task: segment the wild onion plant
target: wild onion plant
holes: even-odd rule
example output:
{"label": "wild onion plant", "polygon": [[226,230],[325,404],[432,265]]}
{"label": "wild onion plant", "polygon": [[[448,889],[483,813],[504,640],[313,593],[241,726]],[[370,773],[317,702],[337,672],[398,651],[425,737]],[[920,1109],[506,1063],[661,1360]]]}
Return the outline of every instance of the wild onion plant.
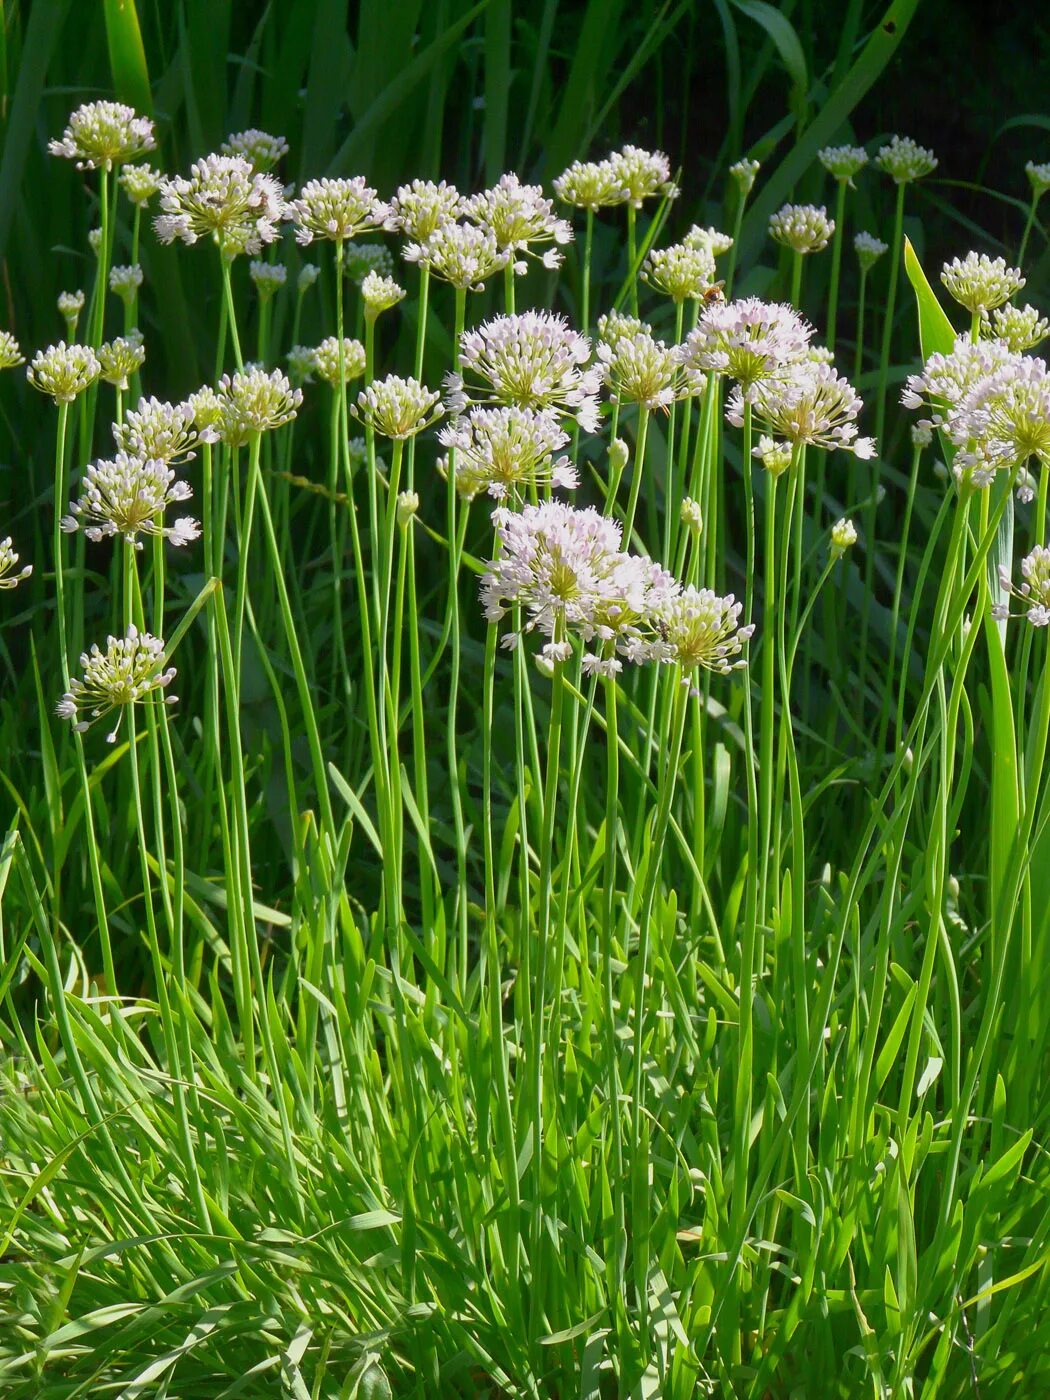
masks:
{"label": "wild onion plant", "polygon": [[[1026,278],[1003,259],[974,252],[945,266],[946,315],[902,232],[903,191],[937,162],[897,137],[872,162],[897,182],[891,241],[858,232],[859,286],[842,258],[848,192],[868,161],[862,146],[824,149],[835,207],[785,205],[769,230],[792,254],[785,301],[732,293],[743,210],[759,169],[750,158],[731,171],[730,225],[663,237],[676,192],[667,158],[635,147],[565,170],[550,195],[510,174],[475,195],[416,179],[383,200],[365,176],[282,185],[286,141],[250,129],[171,177],[134,162],[155,147],[152,122],[103,101],[78,109],[54,151],[98,172],[101,230],[85,340],[41,348],[25,373],[55,403],[50,527],[30,563],[0,543],[0,590],[34,590],[47,602],[30,639],[8,611],[5,650],[24,657],[38,702],[3,782],[13,802],[0,860],[0,1378],[6,1396],[930,1396],[1044,1391],[1050,1216],[1047,1122],[1047,905],[1050,376],[1032,352],[1049,329],[1038,309],[1013,305]],[[162,336],[139,248],[153,234],[216,276],[213,381],[173,402],[152,373],[150,349]],[[900,264],[915,291],[921,360],[909,366],[902,407],[918,414],[902,455],[884,445]],[[598,221],[623,242],[615,287],[595,273]],[[808,294],[804,257],[831,261],[827,315]],[[865,403],[838,363],[876,383],[876,438],[864,433]],[[5,334],[0,361],[13,369],[23,355]]]}

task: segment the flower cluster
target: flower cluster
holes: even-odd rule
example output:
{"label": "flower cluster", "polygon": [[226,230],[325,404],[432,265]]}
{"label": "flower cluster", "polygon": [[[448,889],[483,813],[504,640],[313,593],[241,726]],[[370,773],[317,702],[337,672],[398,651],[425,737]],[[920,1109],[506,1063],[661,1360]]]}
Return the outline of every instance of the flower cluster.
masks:
{"label": "flower cluster", "polygon": [[1003,257],[991,258],[985,254],[970,252],[964,259],[956,258],[943,266],[941,279],[951,296],[973,314],[984,316],[991,310],[1004,304],[1024,286],[1026,280],[1018,268],[1008,267]]}
{"label": "flower cluster", "polygon": [[761,164],[757,159],[749,158],[743,158],[729,166],[729,174],[738,188],[742,198],[746,199],[753,187]]}
{"label": "flower cluster", "polygon": [[253,368],[222,376],[218,390],[222,405],[220,437],[231,446],[241,446],[258,434],[276,429],[294,418],[302,401],[302,390],[293,387],[287,377],[278,369],[268,373],[260,368]]}
{"label": "flower cluster", "polygon": [[1033,198],[1037,201],[1050,189],[1050,163],[1039,163],[1027,161],[1025,168],[1033,194]]}
{"label": "flower cluster", "polygon": [[406,295],[406,290],[390,277],[371,271],[366,276],[361,285],[361,292],[365,307],[366,318],[374,320],[377,316],[397,305]]}
{"label": "flower cluster", "polygon": [[687,299],[700,300],[715,282],[715,264],[713,251],[699,242],[689,243],[684,241],[668,248],[650,251],[643,265],[642,278],[677,303],[683,302]]}
{"label": "flower cluster", "polygon": [[747,396],[754,385],[806,360],[814,330],[790,305],[766,302],[753,297],[731,302],[710,304],[678,353],[694,393],[702,393],[704,376],[710,372],[723,374],[737,381]]}
{"label": "flower cluster", "polygon": [[0,590],[9,590],[15,588],[33,573],[33,566],[29,564],[25,565],[18,571],[17,567],[21,556],[14,550],[11,537],[7,537],[0,541]]}
{"label": "flower cluster", "polygon": [[463,411],[471,400],[464,383],[467,375],[481,384],[470,393],[481,396],[480,400],[536,409],[549,408],[560,414],[573,415],[587,433],[597,431],[598,370],[587,367],[591,352],[589,339],[570,328],[565,318],[549,312],[529,311],[516,315],[498,317],[461,336],[461,374],[446,377],[448,407],[453,414]]}
{"label": "flower cluster", "polygon": [[189,246],[210,235],[226,259],[242,254],[256,255],[263,246],[276,240],[285,210],[280,184],[271,175],[258,172],[244,156],[212,154],[193,163],[189,177],[176,176],[162,182],[160,192],[161,213],[154,218],[155,232],[162,243],[171,243],[177,238]]}
{"label": "flower cluster", "polygon": [[[1000,566],[999,574],[1001,590],[1016,599],[1023,607],[1023,615],[1034,627],[1045,627],[1050,625],[1050,549],[1037,545],[1021,562],[1022,584],[1018,587],[1013,586],[1009,568],[1004,565]],[[992,614],[998,620],[1005,620],[1010,616],[1008,603],[1001,601],[992,606]]]}
{"label": "flower cluster", "polygon": [[316,239],[326,239],[338,242],[353,238],[363,232],[381,229],[389,215],[389,207],[379,199],[377,191],[368,185],[363,176],[349,178],[325,178],[311,180],[302,187],[298,197],[288,203],[287,216],[295,222],[297,242],[305,247]]}
{"label": "flower cluster", "polygon": [[163,514],[168,506],[188,500],[192,494],[188,483],[176,477],[174,470],[162,461],[119,452],[112,460],[100,460],[86,467],[79,498],[70,505],[70,513],[60,521],[63,530],[70,532],[83,527],[86,537],[95,542],[119,535],[137,548],[141,548],[140,535],[167,537],[177,547],[199,538],[198,522],[190,517],[177,518],[169,528],[162,524]]}
{"label": "flower cluster", "polygon": [[501,502],[509,498],[520,503],[534,489],[552,487],[573,490],[578,484],[577,472],[566,455],[555,456],[570,440],[553,411],[511,407],[476,408],[439,430],[439,441],[451,451],[446,468],[452,470],[456,491],[468,501],[484,492]]}
{"label": "flower cluster", "polygon": [[502,271],[511,262],[512,254],[509,249],[501,249],[491,231],[471,224],[449,223],[440,225],[423,241],[406,245],[402,254],[405,260],[427,267],[434,276],[460,290],[480,290],[486,280],[498,271]]}
{"label": "flower cluster", "polygon": [[705,227],[693,225],[682,240],[685,246],[689,248],[706,250],[715,258],[727,252],[732,248],[734,240],[731,236],[711,226]]}
{"label": "flower cluster", "polygon": [[598,162],[583,162],[578,160],[571,163],[561,175],[554,180],[553,185],[557,197],[564,203],[594,212],[601,208],[612,207],[626,202],[630,195],[612,160],[606,159]]}
{"label": "flower cluster", "polygon": [[342,382],[349,382],[364,375],[366,367],[366,352],[361,342],[350,338],[343,338],[341,357],[339,339],[333,336],[327,338],[313,350],[308,352],[312,357],[311,369],[333,387]]}
{"label": "flower cluster", "polygon": [[13,368],[25,362],[17,340],[9,331],[0,331],[0,370]]}
{"label": "flower cluster", "polygon": [[134,301],[143,282],[143,272],[141,266],[137,264],[112,266],[109,273],[109,284],[111,291],[126,305],[130,305]]}
{"label": "flower cluster", "polygon": [[117,711],[117,721],[106,742],[115,742],[125,707],[155,697],[162,698],[166,704],[175,704],[177,697],[162,694],[177,674],[174,667],[164,668],[164,642],[148,633],[139,631],[132,624],[123,638],[109,636],[105,652],[95,645],[79,658],[84,677],[72,679],[68,690],[56,706],[56,715],[73,720],[75,731],[84,732],[97,720]]}
{"label": "flower cluster", "polygon": [[636,209],[641,207],[645,200],[660,196],[672,199],[677,197],[678,190],[670,178],[670,165],[668,157],[662,152],[648,152],[641,148],[626,144],[622,149],[609,158],[614,177],[621,188],[626,191],[626,202]]}
{"label": "flower cluster", "polygon": [[835,222],[827,216],[825,207],[786,204],[769,219],[769,233],[774,240],[800,254],[810,254],[824,249],[834,232]]}
{"label": "flower cluster", "polygon": [[149,118],[138,116],[132,108],[117,102],[101,100],[84,104],[73,112],[61,139],[49,141],[49,150],[52,155],[74,160],[79,169],[111,168],[134,160],[156,146],[153,123]]}
{"label": "flower cluster", "polygon": [[134,332],[126,337],[119,337],[100,346],[98,350],[98,357],[101,368],[99,377],[122,392],[128,391],[131,376],[137,372],[145,360],[145,349],[141,333]]}
{"label": "flower cluster", "polygon": [[34,388],[51,396],[56,404],[71,403],[97,379],[101,371],[101,365],[94,351],[88,347],[59,341],[57,344],[37,352],[27,369],[27,379]]}
{"label": "flower cluster", "polygon": [[462,212],[463,201],[457,189],[443,181],[438,183],[416,179],[409,184],[400,186],[390,202],[385,226],[388,230],[401,233],[414,242],[424,242],[441,226],[455,221]]}
{"label": "flower cluster", "polygon": [[[551,269],[559,267],[564,257],[557,248],[572,241],[573,235],[571,225],[553,214],[552,201],[543,195],[542,187],[537,185],[523,185],[515,173],[503,174],[496,186],[463,200],[463,212],[470,221],[492,234],[499,249],[510,252],[528,252],[534,243],[552,243],[557,244],[542,255],[543,265]],[[524,270],[516,262],[515,271]]]}
{"label": "flower cluster", "polygon": [[888,244],[866,231],[861,231],[854,236],[854,247],[862,272],[867,272],[888,249]]}
{"label": "flower cluster", "polygon": [[249,161],[256,171],[263,173],[273,170],[284,155],[288,153],[289,147],[287,140],[282,136],[275,136],[254,127],[240,132],[233,133],[222,143],[220,150],[222,154],[242,157]]}
{"label": "flower cluster", "polygon": [[993,309],[989,324],[986,320],[981,326],[984,333],[1003,342],[1015,353],[1022,353],[1039,345],[1050,333],[1050,320],[1042,316],[1036,307],[1029,305],[1021,307],[1008,305]]}
{"label": "flower cluster", "polygon": [[[754,416],[773,435],[793,444],[810,444],[829,450],[847,450],[864,459],[875,456],[875,445],[872,439],[857,436],[856,420],[864,404],[852,386],[827,363],[806,361],[778,377],[758,381],[753,388],[751,399]],[[726,417],[736,426],[742,426],[745,402],[742,390],[738,385],[730,395]]]}
{"label": "flower cluster", "polygon": [[268,300],[287,283],[287,269],[283,264],[267,262],[263,260],[253,259],[249,267],[250,278],[255,286],[261,300]]}
{"label": "flower cluster", "polygon": [[66,325],[66,331],[71,341],[75,338],[77,328],[86,300],[83,290],[60,292],[56,300],[57,308]]}
{"label": "flower cluster", "polygon": [[[199,420],[196,395],[189,400],[175,405],[153,398],[140,399],[135,409],[128,411],[122,424],[113,426],[113,435],[118,449],[125,453],[169,465],[187,462],[193,457],[198,444],[216,441],[214,427],[217,417],[207,425]],[[200,391],[214,396],[214,390]]]}
{"label": "flower cluster", "polygon": [[650,410],[667,409],[679,396],[682,379],[679,363],[675,353],[645,329],[632,336],[619,336],[613,346],[600,340],[595,351],[602,378],[614,402],[636,403]]}
{"label": "flower cluster", "polygon": [[382,436],[397,440],[410,438],[425,430],[443,414],[439,393],[428,389],[415,379],[391,375],[373,383],[361,392],[352,411],[359,420]]}
{"label": "flower cluster", "polygon": [[818,152],[818,158],[823,166],[834,179],[847,182],[852,188],[854,178],[868,162],[869,157],[864,148],[847,144],[836,147],[828,146]]}
{"label": "flower cluster", "polygon": [[929,149],[923,147],[910,138],[894,135],[888,144],[879,149],[875,164],[898,184],[910,183],[931,173],[938,166],[938,160]]}
{"label": "flower cluster", "polygon": [[368,275],[373,272],[382,276],[392,276],[394,268],[394,261],[388,249],[381,244],[350,241],[343,246],[343,271],[345,276],[360,287]]}
{"label": "flower cluster", "polygon": [[131,203],[138,209],[144,208],[160,189],[164,178],[162,174],[147,163],[127,165],[119,173],[118,180]]}

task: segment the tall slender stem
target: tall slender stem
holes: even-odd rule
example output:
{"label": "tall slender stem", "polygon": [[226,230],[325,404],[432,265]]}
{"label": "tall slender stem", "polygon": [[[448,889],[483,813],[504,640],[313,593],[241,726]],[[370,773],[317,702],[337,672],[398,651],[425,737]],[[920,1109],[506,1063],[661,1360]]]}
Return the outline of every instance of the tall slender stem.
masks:
{"label": "tall slender stem", "polygon": [[840,178],[837,183],[835,214],[835,228],[833,236],[831,270],[828,297],[827,326],[827,345],[834,353],[836,346],[837,316],[844,228],[846,191],[848,182]]}

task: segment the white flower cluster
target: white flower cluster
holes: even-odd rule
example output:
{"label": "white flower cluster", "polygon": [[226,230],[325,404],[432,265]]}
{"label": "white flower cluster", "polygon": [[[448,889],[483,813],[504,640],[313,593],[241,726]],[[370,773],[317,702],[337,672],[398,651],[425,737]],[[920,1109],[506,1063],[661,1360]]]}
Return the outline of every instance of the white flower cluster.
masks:
{"label": "white flower cluster", "polygon": [[757,159],[749,158],[743,158],[729,166],[729,174],[738,188],[742,198],[746,198],[753,188],[761,164]]}
{"label": "white flower cluster", "polygon": [[868,271],[888,249],[888,245],[877,237],[865,231],[861,231],[854,236],[854,247],[862,271]]}
{"label": "white flower cluster", "polygon": [[622,204],[629,198],[630,192],[619,174],[613,161],[609,158],[595,162],[573,161],[553,183],[556,195],[564,203],[594,212],[601,208],[612,207]]}
{"label": "white flower cluster", "polygon": [[424,242],[442,225],[453,223],[463,212],[463,201],[457,189],[443,181],[438,183],[416,179],[409,184],[400,186],[390,202],[385,227],[390,231],[402,233],[405,237],[416,242]]}
{"label": "white flower cluster", "polygon": [[[542,256],[543,265],[550,269],[557,269],[564,259],[558,248],[572,241],[573,233],[570,223],[553,215],[552,201],[544,196],[541,185],[523,185],[515,173],[503,174],[496,186],[463,200],[462,209],[467,219],[492,234],[499,249],[513,254],[517,252],[529,253],[533,244],[552,243],[556,246],[547,250]],[[515,262],[515,271],[524,271],[522,264]]]}
{"label": "white flower cluster", "polygon": [[258,259],[253,259],[249,266],[249,274],[261,300],[268,300],[287,283],[287,268],[281,263],[271,263]]}
{"label": "white flower cluster", "polygon": [[406,295],[406,290],[397,283],[391,276],[381,276],[377,271],[371,271],[364,278],[361,285],[361,292],[365,307],[366,318],[373,319],[398,304]]}
{"label": "white flower cluster", "polygon": [[125,337],[118,337],[100,346],[97,353],[101,368],[99,378],[123,392],[128,390],[131,376],[137,372],[145,360],[145,349],[141,333],[133,332]]}
{"label": "white flower cluster", "polygon": [[73,112],[61,139],[50,140],[48,149],[52,155],[74,160],[79,169],[103,168],[107,170],[135,159],[156,146],[153,121],[146,117],[138,116],[131,107],[117,102],[101,100],[84,104]]}
{"label": "white flower cluster", "polygon": [[639,404],[650,410],[667,409],[679,397],[683,378],[677,356],[663,341],[657,339],[647,330],[641,330],[634,335],[620,336],[613,345],[600,340],[595,350],[603,381],[613,401]]}
{"label": "white flower cluster", "polygon": [[268,373],[262,368],[250,368],[223,377],[217,390],[222,404],[219,436],[231,446],[241,446],[257,435],[278,428],[295,417],[302,402],[302,390],[292,386],[288,378],[279,369]]}
{"label": "white flower cluster", "polygon": [[931,173],[938,166],[938,160],[930,150],[916,143],[912,138],[894,135],[888,144],[879,149],[875,162],[878,167],[898,184],[910,183]]}
{"label": "white flower cluster", "polygon": [[1039,200],[1050,188],[1050,163],[1039,163],[1027,161],[1025,168],[1033,194],[1034,199]]}
{"label": "white flower cluster", "polygon": [[440,393],[430,390],[415,379],[390,375],[371,384],[359,394],[357,404],[351,408],[356,418],[382,436],[397,440],[401,440],[413,437],[433,424],[443,413]]}
{"label": "white flower cluster", "polygon": [[641,274],[644,280],[677,303],[702,299],[715,282],[715,258],[711,248],[698,241],[691,243],[685,241],[663,249],[652,250],[646,257]]}
{"label": "white flower cluster", "polygon": [[176,176],[162,181],[160,192],[161,213],[154,218],[155,232],[162,243],[172,243],[176,238],[190,246],[208,235],[217,243],[224,257],[231,258],[241,254],[257,255],[263,245],[276,241],[285,209],[281,188],[272,175],[258,172],[244,156],[212,154],[194,162],[189,177]]}
{"label": "white flower cluster", "polygon": [[711,371],[738,381],[747,397],[755,384],[807,359],[814,330],[790,305],[765,302],[758,298],[751,297],[727,303],[714,303],[705,308],[697,326],[689,335],[678,353],[693,393],[703,393],[705,376]]}
{"label": "white flower cluster", "polygon": [[1026,280],[1019,269],[1008,266],[1003,257],[992,258],[985,254],[970,252],[963,260],[957,257],[942,267],[941,279],[951,296],[973,314],[984,316],[991,310],[1002,306],[1024,286]]}
{"label": "white flower cluster", "polygon": [[15,588],[33,573],[33,566],[29,563],[18,570],[20,555],[14,550],[11,536],[0,540],[0,590],[9,590]]}
{"label": "white flower cluster", "polygon": [[[570,328],[565,318],[549,312],[529,311],[516,315],[497,317],[462,336],[460,350],[461,373],[447,376],[447,406],[454,415],[463,411],[470,402],[493,402],[535,409],[549,408],[560,414],[574,416],[586,432],[598,431],[597,393],[601,378],[596,368],[587,368],[591,353],[590,340]],[[466,377],[479,382],[467,393]]]}
{"label": "white flower cluster", "polygon": [[287,216],[295,222],[297,242],[305,247],[318,238],[339,242],[356,237],[361,233],[382,228],[390,213],[389,206],[379,200],[377,191],[368,185],[364,176],[349,178],[325,178],[311,180],[301,187],[298,198],[290,201],[287,207]]}
{"label": "white flower cluster", "polygon": [[[113,425],[113,435],[118,449],[128,454],[170,465],[184,463],[194,457],[197,444],[215,441],[214,421],[205,425],[198,417],[197,395],[176,405],[153,398],[141,398],[135,409],[126,413],[123,425]],[[214,396],[214,390],[207,389],[206,393]]]}
{"label": "white flower cluster", "polygon": [[[1022,614],[1034,627],[1045,627],[1050,625],[1050,549],[1037,545],[1021,562],[1022,583],[1018,588],[1013,585],[1009,568],[1004,565],[1000,566],[999,574],[1001,590],[1019,601],[1024,610]],[[1008,603],[1001,601],[992,606],[992,614],[998,620],[1005,620],[1010,616]]]}
{"label": "white flower cluster", "polygon": [[458,289],[480,291],[488,278],[511,263],[512,251],[499,247],[491,230],[467,223],[446,223],[438,226],[422,241],[406,244],[402,254],[405,260],[427,267],[434,276]]}
{"label": "white flower cluster", "polygon": [[83,527],[86,537],[95,542],[120,535],[135,548],[141,548],[140,535],[167,537],[176,546],[186,545],[199,537],[199,523],[191,517],[179,517],[170,528],[162,525],[164,511],[171,505],[188,500],[192,493],[188,483],[176,477],[174,470],[162,461],[118,452],[114,458],[89,464],[84,473],[79,498],[70,505],[70,514],[62,518],[61,528],[69,533]]}
{"label": "white flower cluster", "polygon": [[729,251],[733,247],[734,239],[730,236],[712,226],[704,227],[697,225],[693,225],[682,240],[686,248],[705,249],[715,258]]}
{"label": "white flower cluster", "polygon": [[1044,361],[1015,352],[1005,341],[985,339],[975,342],[961,335],[949,354],[931,354],[920,374],[909,377],[901,400],[907,408],[928,407],[931,411],[929,423],[943,432],[956,449],[952,466],[957,480],[976,487],[988,486],[998,472],[1023,469],[1032,458],[1050,466],[1050,378]]}
{"label": "white flower cluster", "polygon": [[256,171],[263,173],[271,171],[289,150],[289,144],[283,136],[275,136],[256,128],[252,128],[232,134],[220,146],[221,154],[239,156],[248,160]]}
{"label": "white flower cluster", "polygon": [[[850,383],[825,362],[806,361],[786,368],[779,376],[758,381],[754,386],[750,399],[755,419],[774,436],[796,445],[810,444],[829,450],[846,450],[865,460],[876,455],[873,439],[857,436],[856,420],[864,404]],[[726,418],[738,428],[744,422],[744,392],[738,384],[731,393],[727,407]]]}
{"label": "white flower cluster", "polygon": [[[582,659],[586,672],[614,677],[622,667],[622,659],[638,664],[650,661],[677,663],[686,671],[701,667],[724,674],[744,664],[740,652],[754,629],[738,627],[740,606],[732,597],[722,598],[710,591],[680,586],[668,572],[646,557],[623,550],[620,525],[591,508],[580,510],[551,501],[513,512],[500,508],[493,515],[500,547],[482,579],[480,590],[486,618],[496,624],[514,607],[524,610],[526,632],[536,630],[548,639],[542,654],[551,662],[565,661],[571,655],[574,636],[591,649]],[[521,638],[513,632],[504,639],[504,646],[516,646]]]}
{"label": "white flower cluster", "polygon": [[1027,305],[1021,307],[1008,305],[993,309],[990,320],[982,323],[982,333],[1004,342],[1014,353],[1021,353],[1034,348],[1050,334],[1050,319],[1043,317],[1036,307]]}
{"label": "white flower cluster", "polygon": [[118,176],[118,180],[131,203],[139,209],[144,208],[159,190],[165,177],[147,163],[123,166]]}
{"label": "white flower cluster", "polygon": [[662,152],[650,152],[632,145],[627,145],[609,158],[615,178],[621,187],[627,191],[626,202],[635,208],[640,208],[645,200],[657,197],[676,198],[679,192],[671,179],[669,158]]}
{"label": "white flower cluster", "polygon": [[325,339],[314,350],[306,352],[312,357],[310,367],[315,372],[326,382],[334,387],[341,382],[349,382],[364,375],[366,367],[366,353],[363,344],[356,339],[343,338],[341,357],[339,339],[333,336]]}
{"label": "white flower cluster", "polygon": [[474,409],[439,430],[439,441],[451,451],[446,467],[452,470],[456,490],[464,499],[471,500],[483,492],[500,502],[510,499],[520,504],[532,491],[550,487],[572,490],[579,484],[576,471],[567,455],[554,456],[570,441],[556,414],[548,409],[535,410],[513,406]]}
{"label": "white flower cluster", "polygon": [[838,181],[846,181],[852,188],[854,178],[868,162],[869,157],[864,147],[848,145],[826,147],[818,152],[818,159],[831,176]]}
{"label": "white flower cluster", "polygon": [[143,282],[143,271],[139,264],[131,265],[118,265],[111,267],[109,274],[109,285],[111,290],[126,305],[130,305],[134,301]]}
{"label": "white flower cluster", "polygon": [[117,710],[117,723],[107,737],[107,743],[115,742],[125,707],[156,696],[168,704],[176,703],[177,697],[162,694],[177,674],[174,667],[164,668],[164,644],[162,640],[131,625],[123,638],[109,637],[104,652],[96,644],[79,658],[84,677],[72,679],[68,690],[56,706],[56,715],[73,720],[75,731],[84,732],[97,720]]}
{"label": "white flower cluster", "polygon": [[25,362],[17,340],[9,331],[0,331],[0,370],[13,368]]}
{"label": "white flower cluster", "polygon": [[825,207],[786,204],[769,219],[769,233],[774,240],[800,254],[812,254],[825,248],[834,232],[835,222],[829,218]]}
{"label": "white flower cluster", "polygon": [[37,352],[27,369],[27,379],[33,387],[52,397],[56,404],[71,403],[99,377],[101,365],[94,351],[88,347],[60,342]]}
{"label": "white flower cluster", "polygon": [[350,241],[343,246],[343,271],[345,276],[360,287],[368,275],[373,272],[382,276],[392,276],[394,268],[393,259],[388,249],[380,244]]}

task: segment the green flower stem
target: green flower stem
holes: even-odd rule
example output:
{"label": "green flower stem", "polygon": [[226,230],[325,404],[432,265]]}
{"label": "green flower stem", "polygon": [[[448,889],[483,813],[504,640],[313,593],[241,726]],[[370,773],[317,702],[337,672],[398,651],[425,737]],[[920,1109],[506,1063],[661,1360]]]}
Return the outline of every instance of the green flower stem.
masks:
{"label": "green flower stem", "polygon": [[233,636],[234,656],[238,676],[240,675],[245,604],[247,596],[248,568],[255,503],[261,476],[260,467],[261,433],[257,432],[252,434],[249,442],[248,465],[243,508],[238,530],[238,560],[234,609],[234,631]]}
{"label": "green flower stem", "polygon": [[231,272],[231,263],[229,259],[220,253],[220,263],[223,283],[224,301],[226,312],[226,322],[231,338],[234,350],[235,364],[238,371],[243,371],[244,363],[241,348],[232,289]]}
{"label": "green flower stem", "polygon": [[842,252],[844,230],[847,181],[840,178],[837,182],[831,269],[828,297],[827,324],[827,345],[834,353],[836,346],[837,314],[839,294]]}
{"label": "green flower stem", "polygon": [[[853,377],[854,383],[858,381],[862,371],[863,362],[866,298],[868,267],[861,265],[859,278],[855,349]],[[853,480],[856,463],[851,454],[850,465],[850,500],[854,498]]]}
{"label": "green flower stem", "polygon": [[906,183],[899,183],[897,187],[890,269],[881,346],[876,413],[875,435],[880,455],[885,453],[884,432],[887,388],[899,271],[902,255],[904,202]]}
{"label": "green flower stem", "polygon": [[628,504],[624,522],[623,536],[624,546],[629,547],[631,542],[640,490],[644,474],[646,443],[650,411],[646,405],[639,403],[636,436],[636,448]]}
{"label": "green flower stem", "polygon": [[876,741],[876,753],[880,754],[884,751],[887,735],[893,687],[896,676],[896,665],[900,611],[911,523],[918,482],[918,472],[923,450],[918,446],[914,446],[898,555],[890,629],[890,648],[887,669],[888,683],[884,688]]}
{"label": "green flower stem", "polygon": [[[426,726],[419,627],[411,624],[408,628],[413,766],[415,797],[423,831],[430,830]],[[413,376],[422,384],[428,317],[430,274],[429,264],[420,266],[419,308]],[[431,868],[420,839],[418,843],[418,860],[422,921],[428,938],[433,937],[435,893]],[[409,619],[421,616],[418,595],[415,552],[416,532],[411,526],[406,537]],[[413,437],[408,443],[407,490],[415,489],[415,455],[417,438]]]}
{"label": "green flower stem", "polygon": [[732,230],[733,243],[729,251],[729,260],[726,277],[725,295],[727,299],[731,299],[733,291],[738,258],[738,250],[744,214],[746,206],[746,197],[738,188],[738,194]]}
{"label": "green flower stem", "polygon": [[[762,645],[762,680],[760,722],[759,770],[762,809],[759,839],[760,859],[758,906],[760,923],[766,923],[769,913],[769,872],[772,841],[773,796],[775,785],[773,769],[773,753],[775,706],[775,672],[776,640],[780,630],[779,618],[787,603],[778,588],[776,568],[777,552],[776,517],[776,475],[766,473],[764,635]],[[796,447],[790,471],[797,472],[799,451]],[[782,696],[782,704],[787,704],[787,696]]]}
{"label": "green flower stem", "polygon": [[[679,510],[683,491],[683,479],[676,470],[676,429],[678,425],[678,404],[677,399],[671,404],[667,435],[666,478],[664,498],[664,526],[663,559],[669,561],[673,559],[680,520]],[[675,307],[675,346],[681,345],[684,319],[684,304],[678,301]],[[683,413],[687,419],[688,400],[683,406]]]}
{"label": "green flower stem", "polygon": [[637,319],[639,307],[637,268],[637,212],[633,204],[628,203],[627,209],[628,269],[628,275],[630,279],[630,298],[631,314]]}
{"label": "green flower stem", "polygon": [[590,302],[592,257],[594,222],[594,209],[587,208],[585,218],[584,255],[583,261],[582,282],[581,325],[584,335],[590,335]]}
{"label": "green flower stem", "polygon": [[[455,450],[450,448],[448,464],[446,501],[447,533],[449,544],[447,606],[446,616],[449,626],[451,664],[446,724],[448,769],[453,815],[457,878],[456,917],[457,943],[457,967],[461,991],[465,998],[468,973],[467,870],[467,838],[463,813],[462,786],[458,755],[458,708],[461,662],[459,579],[462,556],[463,533],[457,521],[458,499],[455,478]],[[458,372],[460,344],[465,322],[466,290],[456,287],[453,353],[453,373]],[[512,297],[513,287],[512,280],[507,290]],[[468,514],[464,511],[463,528]]]}
{"label": "green flower stem", "polygon": [[634,962],[633,997],[634,1025],[632,1051],[633,1086],[631,1139],[633,1147],[631,1226],[634,1249],[634,1273],[637,1307],[644,1322],[648,1310],[651,1210],[649,1178],[648,1121],[645,1115],[646,1084],[644,1051],[647,1026],[646,1005],[646,979],[656,897],[683,742],[689,687],[676,665],[670,672],[670,683],[676,687],[672,701],[667,760],[660,770],[656,812],[648,845],[644,890],[640,908],[638,944]]}
{"label": "green flower stem", "polygon": [[613,1198],[614,1240],[606,1254],[610,1297],[617,1298],[622,1293],[626,1247],[626,1210],[623,1135],[620,1102],[620,1078],[613,962],[617,952],[616,935],[621,904],[617,897],[618,866],[619,790],[618,679],[611,677],[605,683],[606,753],[606,787],[603,870],[603,915],[601,933],[602,987],[604,999],[604,1043],[613,1163],[611,1186]]}
{"label": "green flower stem", "polygon": [[[507,315],[515,315],[515,277],[513,251],[510,260],[504,268],[504,289],[505,311]],[[456,294],[457,298],[461,295],[465,296],[465,290],[456,287]]]}
{"label": "green flower stem", "polygon": [[[753,428],[752,419],[752,406],[745,397],[743,411],[741,454],[745,493],[746,533],[746,562],[744,624],[749,626],[753,619],[754,587],[756,568],[756,535],[752,443]],[[705,512],[705,528],[710,528],[709,517]]]}
{"label": "green flower stem", "polygon": [[790,304],[797,309],[800,309],[803,265],[803,254],[797,250],[792,250],[790,297]]}
{"label": "green flower stem", "polygon": [[1032,229],[1034,225],[1040,195],[1034,192],[1031,200],[1023,233],[1017,255],[1017,265],[1023,267],[1025,254]]}

